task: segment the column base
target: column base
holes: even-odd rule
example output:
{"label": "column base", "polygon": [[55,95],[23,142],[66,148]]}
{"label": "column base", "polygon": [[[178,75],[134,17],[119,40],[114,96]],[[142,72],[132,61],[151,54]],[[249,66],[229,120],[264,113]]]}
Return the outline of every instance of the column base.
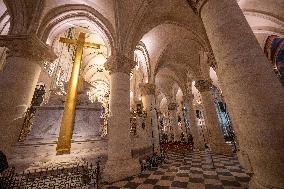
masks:
{"label": "column base", "polygon": [[20,118],[15,119],[11,122],[7,124],[2,124],[7,126],[5,127],[10,129],[8,131],[4,131],[2,132],[7,134],[0,136],[0,149],[8,158],[8,156],[12,156],[14,152],[14,145],[18,143],[19,137],[20,136],[24,121],[24,117],[20,117]]}
{"label": "column base", "polygon": [[258,182],[254,176],[253,176],[250,182],[249,183],[249,187],[247,188],[252,189],[284,189],[283,185],[282,187],[280,186],[265,186]]}
{"label": "column base", "polygon": [[138,159],[136,159],[130,158],[132,159],[124,160],[117,160],[111,161],[113,160],[108,160],[106,163],[105,168],[103,171],[103,181],[110,183],[116,182],[128,177],[131,176],[139,174],[141,171],[141,167]]}
{"label": "column base", "polygon": [[248,172],[251,173],[253,173],[253,171],[248,155],[245,151],[241,150],[239,151],[237,151],[237,156],[241,166]]}
{"label": "column base", "polygon": [[233,155],[233,153],[232,149],[228,144],[224,143],[220,144],[210,144],[211,151],[215,154],[226,155]]}

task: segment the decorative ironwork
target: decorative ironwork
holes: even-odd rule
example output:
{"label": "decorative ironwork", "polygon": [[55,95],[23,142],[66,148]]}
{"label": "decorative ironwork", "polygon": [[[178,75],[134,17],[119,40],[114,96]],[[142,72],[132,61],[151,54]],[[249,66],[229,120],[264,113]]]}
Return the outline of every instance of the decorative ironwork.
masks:
{"label": "decorative ironwork", "polygon": [[139,117],[141,118],[139,123],[141,123],[142,130],[143,129],[145,129],[146,125],[147,111],[143,109],[143,105],[142,101],[137,101],[136,104],[136,109],[132,109],[131,113],[130,111],[131,116],[130,121],[131,125],[130,129],[130,133],[132,133],[135,137],[137,134],[136,130],[138,125],[137,120],[138,116]]}
{"label": "decorative ironwork", "polygon": [[6,189],[30,189],[47,188],[45,189],[54,188],[63,188],[67,189],[76,188],[88,188],[91,186],[98,189],[99,187],[99,182],[101,178],[100,167],[100,160],[95,165],[86,163],[86,164],[69,167],[63,168],[50,168],[24,172],[20,174],[15,172],[15,168],[11,168],[7,170],[0,174],[0,188]]}
{"label": "decorative ironwork", "polygon": [[32,125],[33,123],[33,119],[35,114],[35,110],[31,107],[30,108],[29,107],[25,113],[23,126],[18,140],[20,142],[26,141],[25,140],[30,132],[31,130]]}
{"label": "decorative ironwork", "polygon": [[155,153],[154,152],[153,156],[149,157],[144,160],[140,161],[141,168],[141,172],[145,170],[150,169],[154,167],[158,167],[160,165],[164,163],[167,163],[166,160],[168,157],[164,149],[161,148],[161,152],[160,155],[158,155]]}
{"label": "decorative ironwork", "polygon": [[134,136],[138,135],[137,134],[137,114],[135,110],[133,109],[130,114],[131,114],[130,121],[131,126],[130,129],[130,133]]}
{"label": "decorative ironwork", "polygon": [[131,112],[130,112],[132,117],[137,117],[137,116],[145,118],[147,117],[147,112],[144,108],[143,104],[141,100],[135,102],[136,104],[136,108],[132,108]]}
{"label": "decorative ironwork", "polygon": [[133,136],[136,136],[137,134],[137,122],[136,118],[130,118],[131,125],[130,132]]}
{"label": "decorative ironwork", "polygon": [[23,126],[18,140],[19,142],[23,142],[26,138],[30,132],[32,127],[33,121],[34,116],[36,112],[36,107],[39,106],[40,106],[44,99],[45,91],[45,86],[43,85],[37,85],[35,89],[35,91],[32,100],[31,105],[27,110],[25,114],[24,119]]}
{"label": "decorative ironwork", "polygon": [[101,137],[106,137],[108,133],[108,125],[109,127],[108,119],[110,115],[109,109],[109,105],[107,105],[107,108],[104,108],[103,106],[103,111],[102,111],[100,119],[101,117],[102,121],[102,128]]}

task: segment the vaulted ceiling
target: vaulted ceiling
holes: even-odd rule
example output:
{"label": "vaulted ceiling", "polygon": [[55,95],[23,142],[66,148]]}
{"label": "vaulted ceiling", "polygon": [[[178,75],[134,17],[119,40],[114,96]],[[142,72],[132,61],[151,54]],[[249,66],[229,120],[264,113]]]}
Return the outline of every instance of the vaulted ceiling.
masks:
{"label": "vaulted ceiling", "polygon": [[[209,52],[210,48],[206,33],[201,20],[199,16],[195,14],[187,0],[162,0],[141,0],[31,0],[3,0],[11,17],[11,26],[17,32],[27,32],[36,30],[37,33],[41,38],[46,40],[54,31],[59,32],[67,29],[68,24],[79,24],[83,22],[92,24],[98,28],[108,41],[111,53],[118,51],[130,57],[133,57],[133,52],[137,44],[142,41],[147,49],[149,57],[151,79],[149,82],[155,83],[161,87],[167,89],[177,83],[182,90],[184,90],[189,74],[193,80],[201,75],[200,60],[200,53]],[[284,35],[284,21],[283,0],[238,0],[238,2],[244,13],[262,48],[266,37],[273,32],[279,35]],[[1,10],[5,8],[1,0],[0,3]],[[30,21],[29,17],[33,17],[33,22]],[[40,16],[36,12],[40,12]]]}

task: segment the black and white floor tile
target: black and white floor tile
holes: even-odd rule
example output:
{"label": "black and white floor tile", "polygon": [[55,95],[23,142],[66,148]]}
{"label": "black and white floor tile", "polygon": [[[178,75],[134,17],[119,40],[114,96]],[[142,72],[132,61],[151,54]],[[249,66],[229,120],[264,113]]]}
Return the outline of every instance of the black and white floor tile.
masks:
{"label": "black and white floor tile", "polygon": [[150,170],[144,171],[139,175],[125,179],[119,182],[113,183],[110,185],[104,185],[103,188],[110,189],[126,188],[135,189],[176,189],[180,188],[199,189],[243,189],[247,188],[250,177],[240,165],[236,156],[213,155],[208,152],[181,152],[169,151],[167,162],[157,168],[153,168]]}

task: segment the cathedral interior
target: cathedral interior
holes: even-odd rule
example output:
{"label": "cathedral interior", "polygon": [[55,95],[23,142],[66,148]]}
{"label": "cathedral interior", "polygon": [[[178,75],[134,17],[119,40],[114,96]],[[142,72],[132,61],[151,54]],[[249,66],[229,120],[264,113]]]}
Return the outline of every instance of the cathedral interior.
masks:
{"label": "cathedral interior", "polygon": [[0,0],[0,189],[13,188],[122,188],[163,189],[178,188],[201,189],[284,189],[284,0]]}

